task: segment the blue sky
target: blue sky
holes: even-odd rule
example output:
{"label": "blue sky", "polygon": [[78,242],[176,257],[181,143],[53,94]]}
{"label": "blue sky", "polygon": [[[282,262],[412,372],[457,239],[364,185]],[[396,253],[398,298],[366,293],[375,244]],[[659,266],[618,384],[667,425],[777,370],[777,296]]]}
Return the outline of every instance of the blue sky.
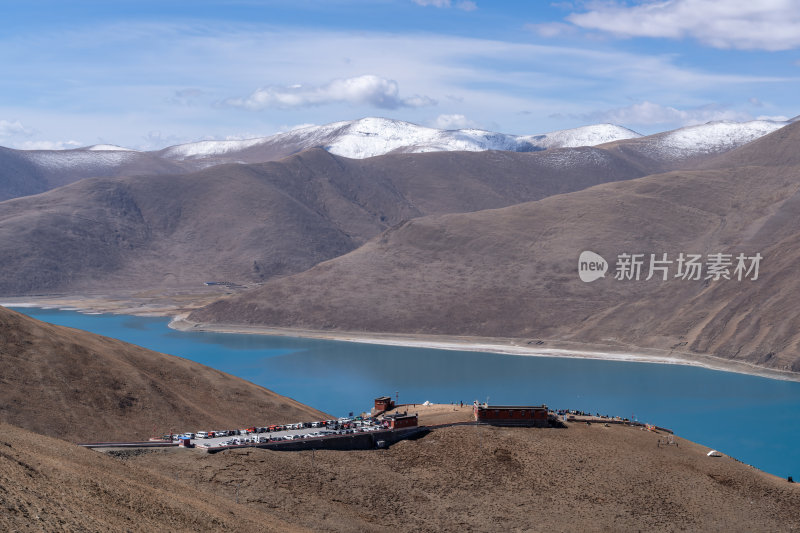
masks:
{"label": "blue sky", "polygon": [[515,134],[531,134],[609,121],[647,134],[705,121],[795,117],[800,111],[800,4],[797,0],[725,1],[702,0],[569,2],[477,0],[267,1],[255,0],[171,2],[77,1],[12,3],[4,7],[0,38],[0,145],[17,148],[67,148],[107,142],[144,150],[195,140],[257,137],[301,126],[379,115],[442,128],[475,127]]}

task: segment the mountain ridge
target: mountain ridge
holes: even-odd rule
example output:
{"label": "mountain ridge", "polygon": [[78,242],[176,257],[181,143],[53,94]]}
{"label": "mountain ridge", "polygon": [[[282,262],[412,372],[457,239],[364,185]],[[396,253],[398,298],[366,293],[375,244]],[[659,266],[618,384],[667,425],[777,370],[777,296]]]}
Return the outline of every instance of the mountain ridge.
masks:
{"label": "mountain ridge", "polygon": [[[102,144],[67,150],[16,150],[5,148],[0,149],[0,200],[38,193],[88,177],[99,177],[170,174],[188,172],[228,163],[258,163],[278,160],[310,148],[322,148],[337,155],[360,159],[394,153],[416,153],[450,151],[479,151],[496,150],[524,152],[619,143],[638,153],[639,158],[647,156],[663,162],[665,170],[676,161],[689,160],[731,149],[788,123],[777,121],[753,121],[741,123],[711,123],[644,137],[630,129],[610,124],[598,124],[534,135],[512,135],[474,129],[440,130],[397,120],[369,117],[362,119],[301,128],[269,136],[244,140],[202,141],[177,145],[154,151],[139,151],[108,144]],[[682,135],[685,131],[695,132],[694,136]],[[675,138],[684,136],[676,145]]]}
{"label": "mountain ridge", "polygon": [[87,179],[37,195],[0,202],[0,269],[7,274],[0,280],[0,292],[3,296],[119,289],[150,290],[197,286],[206,281],[224,280],[242,284],[258,283],[275,276],[298,272],[354,249],[390,226],[423,215],[494,208],[580,189],[613,179],[629,179],[647,174],[649,170],[600,149],[586,147],[525,153],[505,152],[452,152],[390,155],[360,160],[345,158],[314,148],[280,161],[248,165],[222,165],[186,174]]}
{"label": "mountain ridge", "polygon": [[[783,370],[800,371],[800,321],[792,311],[792,296],[800,290],[792,269],[800,259],[792,250],[800,250],[800,166],[744,165],[741,159],[755,149],[748,144],[717,159],[713,169],[678,171],[601,184],[591,188],[498,209],[421,217],[390,229],[348,254],[320,264],[305,272],[268,282],[253,291],[220,300],[189,315],[190,321],[339,331],[435,334],[596,342],[703,353]],[[763,253],[760,282],[666,280],[617,282],[610,271],[603,280],[583,284],[577,277],[578,255],[588,249],[610,260],[622,253],[680,253]],[[768,162],[776,154],[793,154],[800,140],[800,122],[755,141],[760,159]]]}

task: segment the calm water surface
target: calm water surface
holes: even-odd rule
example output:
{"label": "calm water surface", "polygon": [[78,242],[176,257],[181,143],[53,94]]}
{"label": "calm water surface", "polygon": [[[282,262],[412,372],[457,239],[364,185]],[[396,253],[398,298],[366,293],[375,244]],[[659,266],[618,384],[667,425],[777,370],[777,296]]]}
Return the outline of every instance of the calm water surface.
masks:
{"label": "calm water surface", "polygon": [[684,366],[521,356],[374,345],[312,339],[198,332],[179,332],[167,328],[168,319],[112,315],[87,315],[72,311],[21,308],[17,310],[44,321],[82,329],[202,363],[253,382],[336,416],[370,409],[373,397],[398,393],[400,402],[471,402],[476,399],[499,404],[546,404],[553,408],[564,408],[629,417],[673,429],[678,435],[706,445],[776,475],[800,477],[800,383]]}

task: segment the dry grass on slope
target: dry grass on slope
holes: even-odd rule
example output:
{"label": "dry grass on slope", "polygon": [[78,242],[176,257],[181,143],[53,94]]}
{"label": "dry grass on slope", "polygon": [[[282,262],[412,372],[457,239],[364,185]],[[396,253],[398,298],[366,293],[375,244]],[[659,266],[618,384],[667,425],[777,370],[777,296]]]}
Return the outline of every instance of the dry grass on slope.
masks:
{"label": "dry grass on slope", "polygon": [[122,463],[100,453],[78,447],[60,440],[42,436],[5,424],[0,424],[0,531],[71,531],[92,532],[123,531],[199,531],[218,530],[275,531],[303,531],[264,511],[237,504],[229,499],[199,490],[180,480],[134,465]]}
{"label": "dry grass on slope", "polygon": [[171,431],[195,431],[202,429],[245,427],[267,423],[328,418],[324,413],[244,380],[185,359],[155,352],[116,340],[69,328],[50,325],[0,307],[0,420],[39,433],[73,441],[147,440],[154,430],[160,435]]}
{"label": "dry grass on slope", "polygon": [[279,452],[257,449],[232,451],[214,454],[155,452],[128,458],[131,463],[188,479],[206,492],[234,497],[237,486],[241,499],[250,509],[277,512],[308,528],[327,531],[557,531],[789,531],[800,523],[800,487],[728,458],[707,458],[707,448],[676,437],[679,446],[657,447],[667,436],[624,426],[572,424],[566,429],[499,428],[466,426],[438,429],[418,440],[401,442],[386,450],[343,452]]}

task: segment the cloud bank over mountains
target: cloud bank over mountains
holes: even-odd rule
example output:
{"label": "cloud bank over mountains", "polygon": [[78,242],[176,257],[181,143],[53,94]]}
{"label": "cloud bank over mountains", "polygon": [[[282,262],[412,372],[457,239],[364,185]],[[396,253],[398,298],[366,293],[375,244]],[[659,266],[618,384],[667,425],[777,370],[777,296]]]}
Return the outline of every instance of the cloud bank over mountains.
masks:
{"label": "cloud bank over mountains", "polygon": [[752,2],[739,0],[722,2],[713,0],[673,0],[662,2],[647,2],[633,5],[621,2],[603,3],[587,12],[570,14],[566,20],[581,28],[608,32],[621,37],[643,37],[677,39],[690,38],[715,48],[728,49],[779,51],[793,49],[800,46],[800,10],[795,0],[763,0]]}
{"label": "cloud bank over mountains", "polygon": [[264,87],[255,91],[247,97],[226,100],[226,104],[235,107],[242,107],[253,110],[259,110],[272,107],[291,108],[326,105],[336,103],[360,104],[382,109],[395,109],[403,107],[419,107],[436,105],[436,101],[430,97],[417,95],[401,99],[398,82],[370,74],[350,78],[336,79],[319,86],[297,84],[284,87]]}
{"label": "cloud bank over mountains", "polygon": [[[323,124],[379,114],[408,122],[448,128],[470,127],[516,134],[570,129],[600,120],[611,121],[646,134],[711,120],[746,120],[797,115],[796,98],[800,83],[795,51],[800,44],[797,9],[788,1],[714,3],[706,0],[582,3],[487,3],[444,0],[362,3],[312,3],[302,9],[287,3],[238,2],[233,4],[210,0],[200,9],[189,3],[170,16],[141,3],[139,17],[125,18],[113,10],[70,10],[56,5],[46,22],[21,3],[3,12],[10,31],[0,35],[0,52],[5,74],[0,113],[0,145],[21,148],[116,144],[147,151],[194,140],[268,136],[295,124]],[[25,49],[25,57],[11,51]]]}

